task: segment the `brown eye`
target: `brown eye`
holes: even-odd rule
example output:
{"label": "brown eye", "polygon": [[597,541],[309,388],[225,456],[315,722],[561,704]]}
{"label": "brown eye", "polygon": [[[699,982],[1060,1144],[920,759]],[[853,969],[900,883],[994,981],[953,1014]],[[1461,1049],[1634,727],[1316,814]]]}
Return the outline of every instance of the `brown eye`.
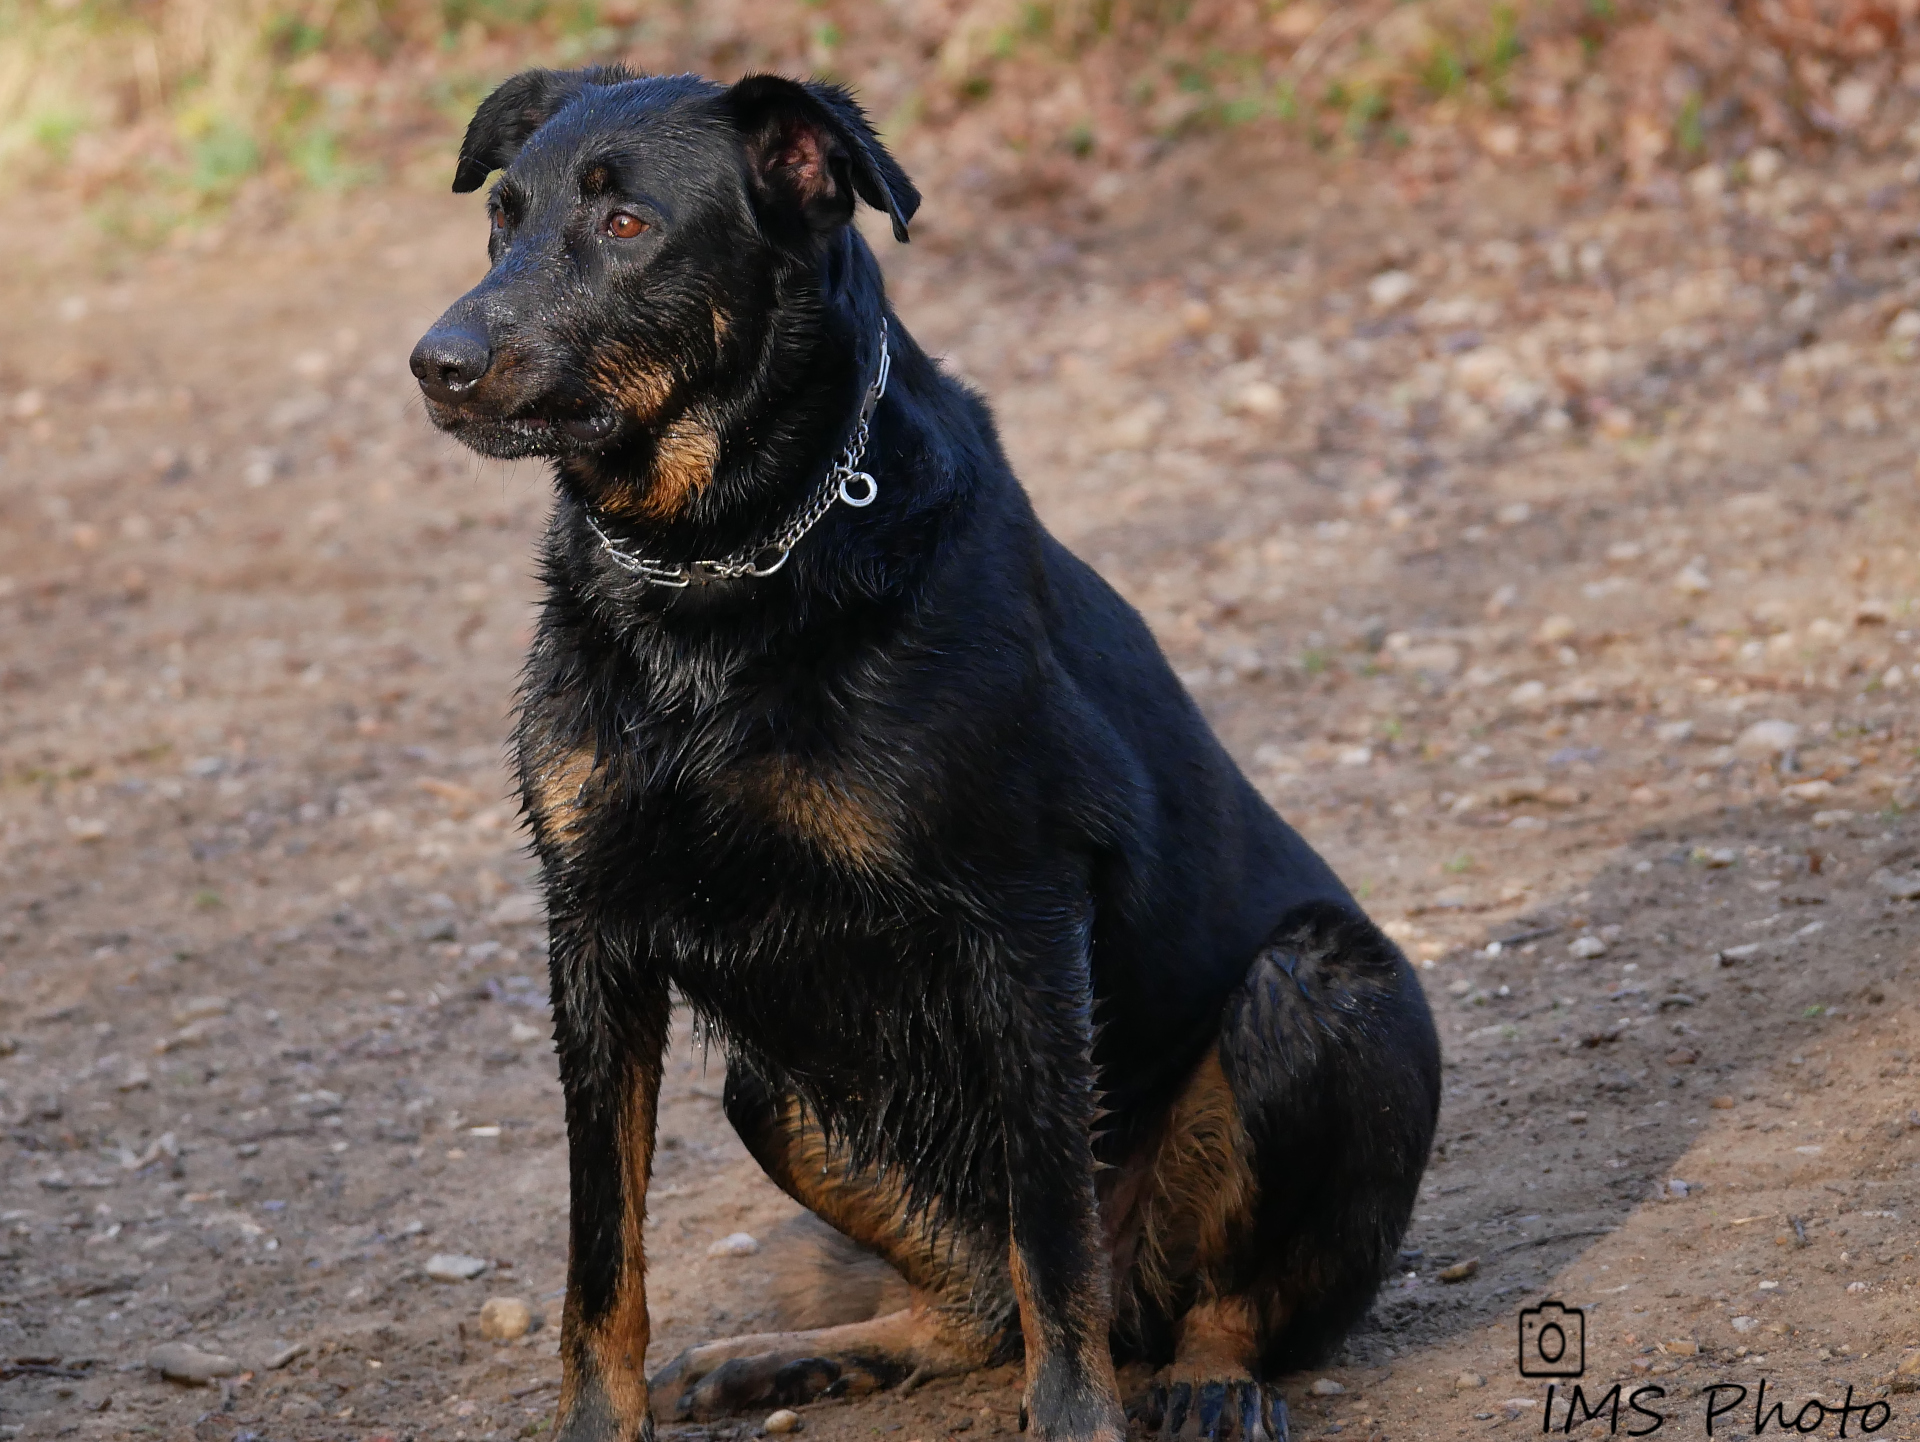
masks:
{"label": "brown eye", "polygon": [[608,218],[605,227],[606,233],[613,238],[624,239],[632,239],[650,228],[648,224],[635,215],[625,212],[616,212]]}
{"label": "brown eye", "polygon": [[502,231],[507,228],[507,221],[503,212],[495,211],[491,217],[491,226],[496,231]]}

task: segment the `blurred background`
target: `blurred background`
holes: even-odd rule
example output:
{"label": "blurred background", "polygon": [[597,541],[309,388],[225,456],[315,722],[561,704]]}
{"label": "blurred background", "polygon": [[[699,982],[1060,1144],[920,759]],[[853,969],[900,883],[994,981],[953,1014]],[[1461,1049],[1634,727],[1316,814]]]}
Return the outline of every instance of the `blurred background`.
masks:
{"label": "blurred background", "polygon": [[756,68],[805,69],[856,84],[896,145],[935,145],[949,164],[981,166],[1002,193],[1064,195],[1102,172],[1136,170],[1194,134],[1246,126],[1287,132],[1317,152],[1366,153],[1407,179],[1444,179],[1480,158],[1549,169],[1561,184],[1620,178],[1653,190],[1710,161],[1741,170],[1757,148],[1817,144],[1878,153],[1900,144],[1916,112],[1905,0],[1765,0],[1641,5],[1604,0],[1384,0],[1348,5],[1306,0],[898,0],[856,5],[829,0],[719,0],[704,4],[606,0],[8,0],[0,33],[0,153],[12,183],[62,193],[87,206],[136,186],[141,202],[105,218],[116,234],[147,243],[237,200],[417,181],[444,164],[444,144],[492,83],[526,64],[565,66],[619,58],[646,68],[732,75]]}
{"label": "blurred background", "polygon": [[[1240,764],[1419,963],[1448,1048],[1442,1136],[1404,1253],[1371,1318],[1323,1372],[1283,1379],[1300,1436],[1476,1437],[1540,1412],[1512,1354],[1513,1309],[1547,1294],[1589,1308],[1589,1378],[1656,1378],[1677,1399],[1722,1379],[1920,1410],[1915,1253],[1920,856],[1919,618],[1920,0],[1546,0],[1508,5],[1277,0],[816,0],[390,0],[0,0],[0,936],[0,1437],[537,1438],[549,1424],[564,1257],[565,1143],[546,1014],[544,921],[501,760],[549,491],[541,466],[482,463],[430,430],[405,365],[413,341],[485,268],[482,201],[449,194],[457,136],[487,88],[522,67],[621,59],[649,71],[821,73],[853,85],[927,197],[907,248],[869,227],[903,323],[994,402],[1009,453],[1048,525],[1136,604]],[[719,1114],[720,1075],[679,1015],[649,1215],[654,1362],[698,1340],[794,1322],[781,1238],[794,1209],[759,1176]],[[806,1411],[823,1438],[1013,1433],[1018,1381],[1008,1370]],[[761,1418],[663,1434],[735,1442]]]}

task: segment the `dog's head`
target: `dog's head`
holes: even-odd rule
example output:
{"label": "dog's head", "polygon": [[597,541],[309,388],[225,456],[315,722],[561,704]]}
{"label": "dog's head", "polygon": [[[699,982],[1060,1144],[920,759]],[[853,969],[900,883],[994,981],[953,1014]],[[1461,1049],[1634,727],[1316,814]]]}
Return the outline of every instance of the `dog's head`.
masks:
{"label": "dog's head", "polygon": [[491,269],[419,341],[410,360],[434,423],[477,450],[496,456],[617,456],[624,446],[658,461],[662,444],[713,448],[695,418],[724,374],[752,365],[770,309],[793,275],[818,271],[826,245],[850,222],[857,199],[887,213],[901,241],[920,197],[846,91],[831,85],[752,75],[727,89],[695,77],[642,78],[616,67],[567,72],[529,71],[502,84],[481,104],[465,135],[453,189],[475,191],[495,169],[505,170],[489,198]]}

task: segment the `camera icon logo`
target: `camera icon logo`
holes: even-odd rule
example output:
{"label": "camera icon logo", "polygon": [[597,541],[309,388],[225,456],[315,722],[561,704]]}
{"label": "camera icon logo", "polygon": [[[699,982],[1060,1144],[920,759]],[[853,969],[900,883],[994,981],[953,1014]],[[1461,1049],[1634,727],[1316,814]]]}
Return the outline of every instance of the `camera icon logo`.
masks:
{"label": "camera icon logo", "polygon": [[1580,1378],[1585,1372],[1585,1315],[1583,1310],[1548,1301],[1519,1312],[1519,1371],[1522,1376],[1532,1378]]}

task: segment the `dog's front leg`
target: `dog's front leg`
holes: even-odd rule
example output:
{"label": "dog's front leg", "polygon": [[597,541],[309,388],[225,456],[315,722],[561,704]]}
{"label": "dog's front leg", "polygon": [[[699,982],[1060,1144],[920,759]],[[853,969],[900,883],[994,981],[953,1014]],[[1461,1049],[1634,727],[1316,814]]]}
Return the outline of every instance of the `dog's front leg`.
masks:
{"label": "dog's front leg", "polygon": [[555,1442],[628,1442],[652,1436],[645,1358],[649,1338],[643,1236],[660,1079],[670,1017],[668,985],[640,959],[613,955],[596,927],[554,918],[551,963],[556,1032],[569,1138],[570,1204],[569,1272],[561,1335],[562,1380]]}
{"label": "dog's front leg", "polygon": [[1091,989],[1083,952],[1061,973],[1050,971],[1021,979],[1004,1111],[1010,1190],[1011,1271],[1025,1344],[1025,1386],[1022,1408],[1028,1430],[1043,1442],[1118,1442],[1127,1428],[1117,1391],[1109,1337],[1112,1315],[1110,1271],[1094,1184],[1092,1131],[1097,1115],[1096,1079],[1092,1060]]}

